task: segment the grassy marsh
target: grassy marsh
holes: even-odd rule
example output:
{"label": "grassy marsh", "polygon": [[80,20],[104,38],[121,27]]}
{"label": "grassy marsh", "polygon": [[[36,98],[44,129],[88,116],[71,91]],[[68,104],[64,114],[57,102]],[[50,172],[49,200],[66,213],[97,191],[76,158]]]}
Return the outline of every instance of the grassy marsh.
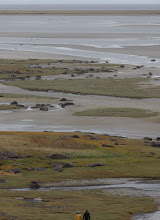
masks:
{"label": "grassy marsh", "polygon": [[54,97],[40,96],[33,95],[19,94],[10,93],[12,94],[2,93],[0,93],[0,102],[11,102],[16,100],[16,101],[20,102],[24,101],[22,102],[51,102],[51,101],[56,103],[60,100],[59,99]]}
{"label": "grassy marsh", "polygon": [[158,115],[158,113],[149,111],[143,109],[133,108],[99,108],[95,109],[90,109],[85,111],[79,112],[77,112],[73,115],[80,116],[91,116],[106,117],[104,116],[111,117],[125,117],[138,118],[142,118],[156,116]]}
{"label": "grassy marsh", "polygon": [[62,92],[70,92],[76,94],[81,94],[98,95],[111,96],[118,97],[139,98],[160,98],[160,86],[156,86],[152,88],[146,88],[142,86],[144,82],[145,82],[149,79],[132,78],[128,78],[130,79],[121,79],[117,80],[111,79],[85,79],[63,80],[50,80],[36,81],[6,82],[5,84],[14,86],[18,86],[18,87],[30,90],[45,91],[52,90]]}
{"label": "grassy marsh", "polygon": [[[105,195],[100,191],[94,191],[68,192],[53,191],[47,192],[18,192],[3,190],[1,188],[0,194],[0,198],[4,198],[0,200],[0,219],[6,220],[10,218],[1,217],[1,213],[2,211],[6,213],[11,216],[15,216],[18,219],[29,220],[27,219],[41,220],[45,219],[50,220],[52,219],[57,220],[68,220],[73,219],[78,209],[83,214],[87,208],[90,212],[92,219],[99,219],[104,220],[108,219],[113,220],[119,219],[120,220],[128,220],[132,218],[133,213],[147,212],[156,211],[156,204],[152,203],[152,199],[146,198],[137,198],[114,196]],[[41,198],[43,202],[35,202],[33,199],[36,198]],[[16,199],[17,198],[25,198],[24,200]]]}
{"label": "grassy marsh", "polygon": [[[20,60],[5,60],[1,59],[0,62],[0,79],[7,80],[13,79],[17,79],[17,78],[22,80],[25,78],[27,79],[31,77],[42,76],[56,75],[63,74],[72,74],[76,72],[77,71],[73,68],[77,67],[74,65],[79,65],[81,70],[82,69],[86,71],[86,72],[90,71],[90,70],[91,66],[93,68],[94,66],[94,70],[91,71],[93,73],[99,71],[111,70],[115,67],[117,67],[117,65],[111,64],[106,64],[92,63],[83,61],[73,60],[40,60],[36,59]],[[66,68],[61,65],[65,65],[66,63]],[[44,69],[41,67],[45,65]]]}

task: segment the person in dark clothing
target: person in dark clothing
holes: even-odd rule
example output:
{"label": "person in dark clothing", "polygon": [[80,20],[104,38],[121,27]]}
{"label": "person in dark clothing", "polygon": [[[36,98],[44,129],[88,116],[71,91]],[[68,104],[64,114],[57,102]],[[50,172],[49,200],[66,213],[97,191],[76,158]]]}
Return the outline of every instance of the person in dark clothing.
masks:
{"label": "person in dark clothing", "polygon": [[86,220],[90,220],[90,215],[88,211],[87,209],[83,216],[83,219]]}

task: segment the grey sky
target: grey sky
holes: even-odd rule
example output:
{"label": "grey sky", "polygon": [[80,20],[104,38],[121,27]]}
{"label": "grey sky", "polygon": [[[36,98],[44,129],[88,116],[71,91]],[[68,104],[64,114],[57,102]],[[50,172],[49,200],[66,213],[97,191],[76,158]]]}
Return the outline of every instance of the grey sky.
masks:
{"label": "grey sky", "polygon": [[160,4],[160,0],[57,0],[59,1],[55,0],[0,0],[0,4]]}

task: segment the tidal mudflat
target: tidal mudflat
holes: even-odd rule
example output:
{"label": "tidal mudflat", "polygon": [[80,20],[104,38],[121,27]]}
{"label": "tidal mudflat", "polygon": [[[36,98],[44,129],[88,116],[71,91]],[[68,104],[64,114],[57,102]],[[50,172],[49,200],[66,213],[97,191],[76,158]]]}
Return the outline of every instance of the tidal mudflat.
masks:
{"label": "tidal mudflat", "polygon": [[0,189],[0,219],[60,219],[71,219],[77,210],[84,211],[88,208],[94,219],[121,219],[125,220],[134,219],[159,219],[159,213],[158,209],[160,202],[159,198],[160,116],[160,57],[159,53],[160,41],[159,25],[160,21],[159,11],[112,12],[66,12],[46,12],[42,15],[38,12],[0,12],[0,81]]}

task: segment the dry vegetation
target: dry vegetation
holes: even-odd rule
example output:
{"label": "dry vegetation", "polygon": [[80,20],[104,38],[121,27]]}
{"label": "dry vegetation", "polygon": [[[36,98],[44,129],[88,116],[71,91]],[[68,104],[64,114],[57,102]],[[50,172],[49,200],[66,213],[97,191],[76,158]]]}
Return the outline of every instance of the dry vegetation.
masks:
{"label": "dry vegetation", "polygon": [[[143,177],[160,178],[159,173],[159,163],[160,149],[151,147],[149,141],[141,140],[134,140],[122,138],[105,136],[99,136],[98,140],[95,139],[96,135],[77,134],[81,137],[79,138],[73,138],[71,133],[67,133],[63,134],[59,133],[46,132],[42,133],[9,132],[0,132],[0,148],[11,150],[21,155],[31,155],[34,157],[23,159],[20,163],[20,169],[29,168],[33,168],[45,166],[49,168],[46,174],[45,171],[38,179],[40,178],[40,182],[46,182],[46,175],[48,175],[48,181],[58,181],[66,177],[72,179],[86,179],[113,177]],[[55,173],[53,180],[49,174],[52,170],[52,165],[46,165],[46,162],[51,161],[46,156],[55,153],[63,153],[69,155],[71,158],[67,160],[60,160],[62,164],[68,161],[75,163],[77,167],[65,170],[61,173]],[[1,172],[8,169],[8,165],[12,167],[15,161],[2,160],[1,163]],[[106,163],[107,165],[102,167],[92,168],[86,167],[87,164],[96,163]],[[27,176],[29,175],[31,180],[36,175],[34,171],[27,172],[23,171]],[[22,181],[14,186],[26,186],[27,182]],[[16,178],[23,179],[23,173]],[[110,145],[113,147],[105,147],[102,145]],[[11,181],[9,185],[13,187]]]}
{"label": "dry vegetation", "polygon": [[[133,213],[156,211],[156,205],[152,203],[152,199],[144,198],[136,198],[104,195],[101,191],[97,190],[91,191],[65,192],[56,191],[44,192],[37,191],[25,192],[7,191],[8,188],[28,187],[29,183],[34,180],[39,182],[42,186],[49,183],[59,182],[70,179],[90,179],[116,177],[135,177],[160,178],[159,173],[159,165],[160,149],[151,147],[150,141],[140,140],[133,140],[124,138],[90,134],[77,133],[61,133],[45,132],[41,133],[13,132],[0,132],[0,149],[9,150],[18,153],[19,156],[26,155],[33,155],[29,158],[22,158],[17,160],[0,160],[0,166],[1,170],[0,175],[7,183],[0,183],[1,190],[0,193],[0,219],[11,219],[11,217],[16,216],[16,219],[22,219],[26,220],[31,219],[40,220],[45,218],[47,219],[68,220],[73,218],[77,210],[84,212],[86,208],[90,211],[93,219],[97,219],[106,220],[106,218],[113,220],[127,220],[131,219]],[[62,163],[69,162],[75,163],[76,167],[65,169],[59,173],[53,170],[52,165],[56,162]],[[71,157],[65,160],[51,160],[45,156],[54,153],[64,153]],[[98,167],[86,167],[86,164],[97,163],[106,163],[106,166]],[[11,170],[15,168],[14,164],[19,164],[18,167],[23,172],[15,175]],[[38,167],[47,167],[47,171],[34,171]],[[42,198],[41,202],[32,200],[35,198]],[[113,146],[111,147],[104,147],[103,144]],[[33,170],[27,171],[25,168],[30,168]],[[73,138],[75,134],[80,138]],[[21,199],[16,198],[21,197]]]}

